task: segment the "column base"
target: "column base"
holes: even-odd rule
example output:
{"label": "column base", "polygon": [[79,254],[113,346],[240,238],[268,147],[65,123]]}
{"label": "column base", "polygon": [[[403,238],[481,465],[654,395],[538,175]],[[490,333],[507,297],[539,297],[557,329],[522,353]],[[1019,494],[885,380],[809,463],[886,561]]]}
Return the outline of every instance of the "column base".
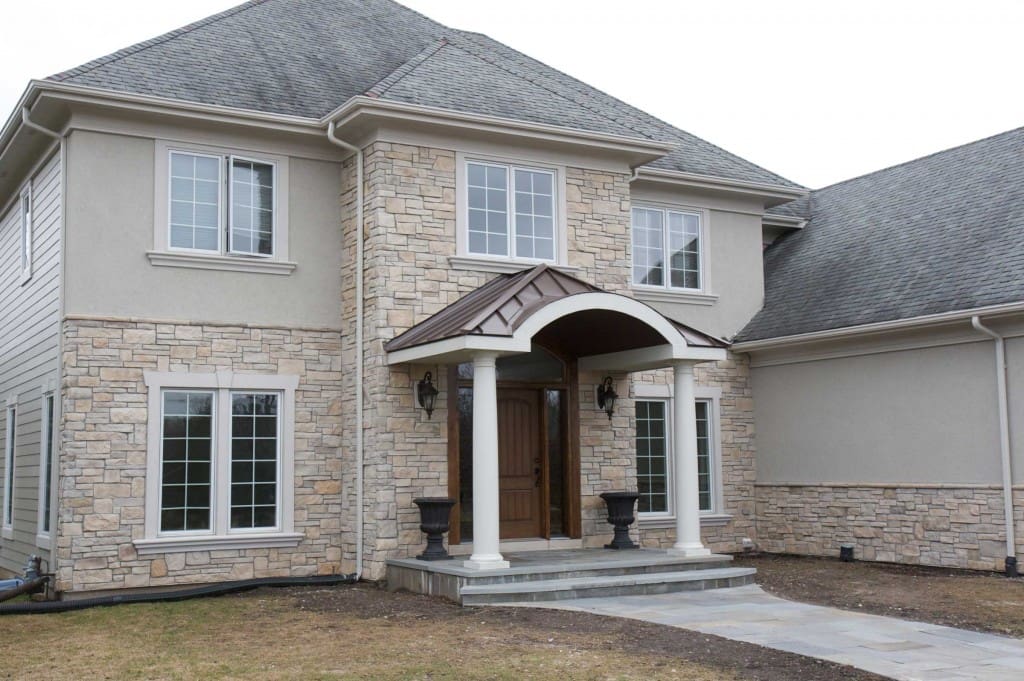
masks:
{"label": "column base", "polygon": [[712,555],[712,551],[701,544],[696,544],[692,544],[676,545],[667,550],[668,555],[684,557],[704,557]]}
{"label": "column base", "polygon": [[462,563],[464,567],[477,570],[489,570],[506,569],[510,567],[510,561],[504,560],[502,554],[482,555],[484,556],[473,555],[467,560]]}

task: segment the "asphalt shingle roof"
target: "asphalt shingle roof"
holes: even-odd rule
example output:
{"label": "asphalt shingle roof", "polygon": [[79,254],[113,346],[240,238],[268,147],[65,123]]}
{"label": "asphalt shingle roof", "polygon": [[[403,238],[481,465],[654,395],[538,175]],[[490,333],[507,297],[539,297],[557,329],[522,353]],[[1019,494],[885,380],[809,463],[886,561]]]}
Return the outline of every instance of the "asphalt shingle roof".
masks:
{"label": "asphalt shingle roof", "polygon": [[798,188],[794,183],[639,110],[485,36],[448,28],[390,0],[256,0],[53,76],[52,80],[114,90],[257,111],[320,118],[354,96],[368,94],[389,100],[674,143],[680,146],[651,167],[742,181]]}
{"label": "asphalt shingle roof", "polygon": [[763,308],[734,340],[757,340],[915,317],[1024,300],[1024,127],[814,191],[809,198],[810,219],[805,229],[789,233],[765,252],[766,300]]}

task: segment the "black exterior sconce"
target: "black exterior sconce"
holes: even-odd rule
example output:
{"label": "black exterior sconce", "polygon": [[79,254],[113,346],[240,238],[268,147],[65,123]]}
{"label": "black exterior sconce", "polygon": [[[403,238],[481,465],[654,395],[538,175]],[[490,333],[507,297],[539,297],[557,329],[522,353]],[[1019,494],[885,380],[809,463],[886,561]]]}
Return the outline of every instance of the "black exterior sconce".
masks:
{"label": "black exterior sconce", "polygon": [[432,382],[432,373],[428,371],[421,380],[417,383],[417,397],[420,407],[426,411],[429,420],[435,407],[436,398],[439,392]]}
{"label": "black exterior sconce", "polygon": [[611,421],[618,395],[614,389],[613,379],[608,375],[597,389],[597,404],[599,408],[604,410]]}

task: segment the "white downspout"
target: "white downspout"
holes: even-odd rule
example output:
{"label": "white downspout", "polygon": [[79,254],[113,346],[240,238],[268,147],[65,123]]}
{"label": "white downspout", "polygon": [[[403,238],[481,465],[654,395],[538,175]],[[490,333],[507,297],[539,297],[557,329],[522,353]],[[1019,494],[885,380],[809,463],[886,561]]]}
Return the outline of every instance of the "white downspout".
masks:
{"label": "white downspout", "polygon": [[335,122],[331,120],[328,127],[327,137],[330,142],[356,155],[357,190],[356,231],[356,332],[355,336],[356,378],[355,398],[356,410],[356,507],[357,511],[356,530],[356,567],[355,580],[361,579],[363,571],[363,539],[364,535],[363,488],[364,465],[363,416],[364,369],[363,342],[364,306],[363,302],[364,268],[364,253],[363,240],[364,236],[363,157],[362,149],[338,138],[335,133]]}
{"label": "white downspout", "polygon": [[980,316],[974,315],[971,320],[973,327],[978,331],[994,339],[996,351],[997,384],[1003,488],[1006,537],[1006,557],[1005,568],[1008,576],[1016,576],[1017,572],[1016,564],[1015,529],[1014,525],[1012,487],[1012,470],[1009,428],[1009,413],[1006,376],[1005,341],[1004,337],[982,324]]}

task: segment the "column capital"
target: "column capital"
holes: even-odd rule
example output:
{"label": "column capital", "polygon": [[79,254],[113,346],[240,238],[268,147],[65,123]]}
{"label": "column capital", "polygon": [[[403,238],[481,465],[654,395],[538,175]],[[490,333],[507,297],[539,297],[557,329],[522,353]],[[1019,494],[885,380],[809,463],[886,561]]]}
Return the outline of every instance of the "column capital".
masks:
{"label": "column capital", "polygon": [[694,375],[695,362],[689,361],[680,361],[673,364],[673,370],[678,373]]}
{"label": "column capital", "polygon": [[480,351],[472,354],[472,361],[474,366],[481,366],[486,367],[491,366],[495,366],[498,355],[498,353],[491,351]]}

